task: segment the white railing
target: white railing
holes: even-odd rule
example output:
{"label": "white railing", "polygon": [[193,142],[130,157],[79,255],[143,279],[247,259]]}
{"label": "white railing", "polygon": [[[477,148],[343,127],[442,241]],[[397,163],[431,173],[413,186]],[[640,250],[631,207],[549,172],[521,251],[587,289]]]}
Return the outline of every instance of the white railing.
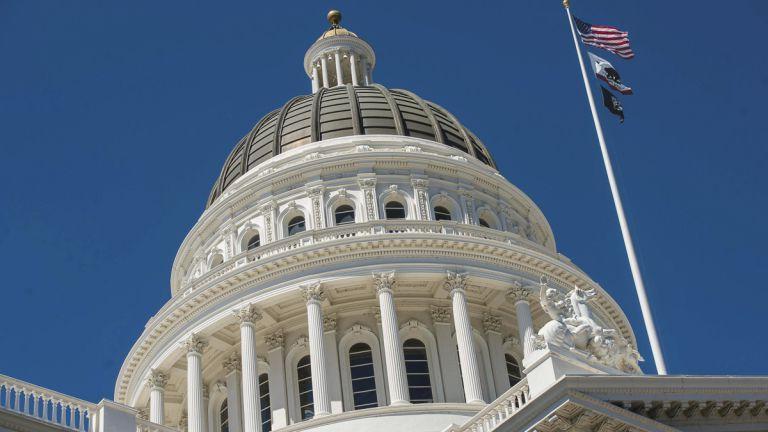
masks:
{"label": "white railing", "polygon": [[454,221],[377,220],[368,222],[350,224],[304,232],[241,253],[233,257],[196,279],[189,281],[182,287],[185,292],[193,291],[197,288],[226,274],[247,263],[251,263],[276,255],[311,245],[328,242],[346,240],[354,237],[373,236],[384,236],[403,233],[429,235],[444,235],[477,238],[516,245],[523,245],[527,248],[536,250],[547,255],[552,255],[551,251],[514,233],[465,224]]}
{"label": "white railing", "polygon": [[485,407],[479,412],[464,424],[453,429],[452,432],[489,432],[493,430],[507,419],[512,416],[530,401],[529,387],[525,378]]}
{"label": "white railing", "polygon": [[72,397],[0,374],[0,409],[41,420],[64,428],[82,432],[89,430],[92,417],[96,412],[95,404]]}
{"label": "white railing", "polygon": [[136,421],[137,426],[136,428],[136,432],[178,432],[178,430],[174,428],[158,424],[157,423],[153,423],[148,420],[137,418]]}

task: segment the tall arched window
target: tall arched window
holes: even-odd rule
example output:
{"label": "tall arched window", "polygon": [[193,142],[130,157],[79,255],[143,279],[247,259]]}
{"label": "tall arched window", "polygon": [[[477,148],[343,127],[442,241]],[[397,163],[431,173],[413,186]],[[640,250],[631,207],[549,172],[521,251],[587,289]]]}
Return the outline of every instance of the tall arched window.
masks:
{"label": "tall arched window", "polygon": [[513,386],[518,383],[521,379],[521,375],[519,366],[515,358],[509,354],[505,354],[505,358],[507,373],[509,381],[510,386]]}
{"label": "tall arched window", "polygon": [[482,218],[479,218],[478,220],[478,224],[481,226],[488,228],[490,228],[491,227],[489,223],[486,219]]}
{"label": "tall arched window", "polygon": [[271,432],[271,410],[268,375],[267,373],[259,374],[259,385],[260,407],[262,426],[262,432]]}
{"label": "tall arched window", "polygon": [[440,206],[435,206],[433,210],[434,210],[435,220],[439,221],[442,220],[448,220],[448,221],[452,220],[452,216],[450,212],[446,207]]}
{"label": "tall arched window", "polygon": [[404,206],[401,202],[395,201],[390,201],[385,204],[385,215],[386,219],[405,219],[406,215]]}
{"label": "tall arched window", "polygon": [[299,404],[301,420],[311,419],[314,415],[314,411],[311,370],[310,356],[308,355],[300,359],[297,365],[297,378],[299,398]]}
{"label": "tall arched window", "polygon": [[216,253],[211,259],[210,264],[210,268],[212,269],[223,263],[223,255],[219,253]]}
{"label": "tall arched window", "polygon": [[228,406],[226,398],[222,403],[219,410],[220,426],[220,432],[229,432],[228,421]]}
{"label": "tall arched window", "polygon": [[429,368],[427,353],[424,343],[417,339],[408,339],[403,343],[403,347],[409,393],[411,403],[432,403],[433,399]]}
{"label": "tall arched window", "polygon": [[335,209],[334,216],[335,214],[335,225],[342,225],[356,222],[355,221],[355,212],[353,208],[349,205],[341,205]]}
{"label": "tall arched window", "polygon": [[301,216],[297,216],[293,218],[288,222],[287,230],[289,236],[302,232],[306,231],[305,217]]}
{"label": "tall arched window", "polygon": [[247,243],[247,250],[251,250],[256,248],[260,246],[260,237],[258,233],[257,233],[252,236],[249,239]]}
{"label": "tall arched window", "polygon": [[373,356],[371,348],[367,343],[357,343],[350,348],[349,353],[349,359],[353,398],[355,410],[378,406],[374,371]]}

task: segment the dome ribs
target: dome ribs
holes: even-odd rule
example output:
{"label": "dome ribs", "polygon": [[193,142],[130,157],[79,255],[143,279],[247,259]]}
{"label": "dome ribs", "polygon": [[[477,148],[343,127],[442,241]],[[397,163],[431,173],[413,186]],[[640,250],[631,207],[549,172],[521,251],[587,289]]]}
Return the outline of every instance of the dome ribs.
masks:
{"label": "dome ribs", "polygon": [[433,113],[424,100],[420,98],[420,97],[409,91],[400,89],[400,92],[408,96],[415,102],[419,105],[430,122],[432,127],[434,131],[435,141],[445,145],[445,137],[442,129],[439,125]]}
{"label": "dome ribs", "polygon": [[378,84],[373,84],[373,87],[377,89],[382,95],[386,100],[389,105],[392,114],[397,135],[406,135],[405,126],[402,115],[398,106],[388,89]]}
{"label": "dome ribs", "polygon": [[275,127],[274,139],[273,144],[273,156],[280,154],[281,147],[282,131],[283,122],[285,121],[285,118],[290,107],[296,102],[305,96],[298,96],[289,100],[282,108],[279,113]]}
{"label": "dome ribs", "polygon": [[349,100],[350,108],[351,108],[353,135],[363,135],[362,126],[362,122],[360,114],[360,109],[357,98],[355,90],[351,84],[346,84],[346,89]]}
{"label": "dome ribs", "polygon": [[325,88],[320,88],[313,96],[311,111],[310,113],[311,123],[310,130],[311,128],[311,142],[315,142],[320,141],[320,109],[322,98],[326,90]]}
{"label": "dome ribs", "polygon": [[439,112],[449,120],[460,134],[465,144],[465,151],[476,158],[475,150],[472,144],[469,136],[466,130],[463,126],[454,115],[440,106],[432,102],[428,102],[431,108],[438,112]]}

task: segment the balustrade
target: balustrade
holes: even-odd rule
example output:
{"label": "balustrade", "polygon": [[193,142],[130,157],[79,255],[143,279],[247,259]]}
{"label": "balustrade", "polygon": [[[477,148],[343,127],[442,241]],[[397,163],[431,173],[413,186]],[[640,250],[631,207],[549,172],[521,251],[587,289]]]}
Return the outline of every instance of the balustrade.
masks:
{"label": "balustrade", "polygon": [[463,425],[452,429],[451,432],[490,432],[516,413],[530,401],[529,387],[526,379],[523,379],[490,404],[485,407]]}

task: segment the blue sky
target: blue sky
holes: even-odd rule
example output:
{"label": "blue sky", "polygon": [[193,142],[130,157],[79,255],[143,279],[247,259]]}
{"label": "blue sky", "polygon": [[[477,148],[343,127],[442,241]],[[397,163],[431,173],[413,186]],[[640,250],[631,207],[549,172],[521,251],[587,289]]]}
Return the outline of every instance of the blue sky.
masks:
{"label": "blue sky", "polygon": [[[631,319],[650,373],[653,366],[564,12],[558,0],[521,2],[223,2],[75,2],[29,1],[0,3],[0,243],[1,293],[0,372],[92,401],[111,396],[121,362],[147,321],[169,297],[169,270],[178,245],[202,211],[211,186],[228,152],[261,116],[311,88],[301,66],[304,51],[325,28],[326,10],[339,7],[344,14],[343,24],[370,42],[379,57],[373,79],[388,87],[405,88],[448,108],[488,145],[504,175],[539,203],[555,231],[558,247],[611,293]],[[588,22],[616,25],[629,31],[637,57],[629,62],[598,50],[593,52],[613,62],[636,94],[622,98],[628,120],[623,125],[599,107],[671,374],[768,374],[764,324],[768,270],[766,203],[768,63],[763,42],[768,24],[768,4],[762,1],[712,2],[622,1],[573,1],[574,13]]]}

